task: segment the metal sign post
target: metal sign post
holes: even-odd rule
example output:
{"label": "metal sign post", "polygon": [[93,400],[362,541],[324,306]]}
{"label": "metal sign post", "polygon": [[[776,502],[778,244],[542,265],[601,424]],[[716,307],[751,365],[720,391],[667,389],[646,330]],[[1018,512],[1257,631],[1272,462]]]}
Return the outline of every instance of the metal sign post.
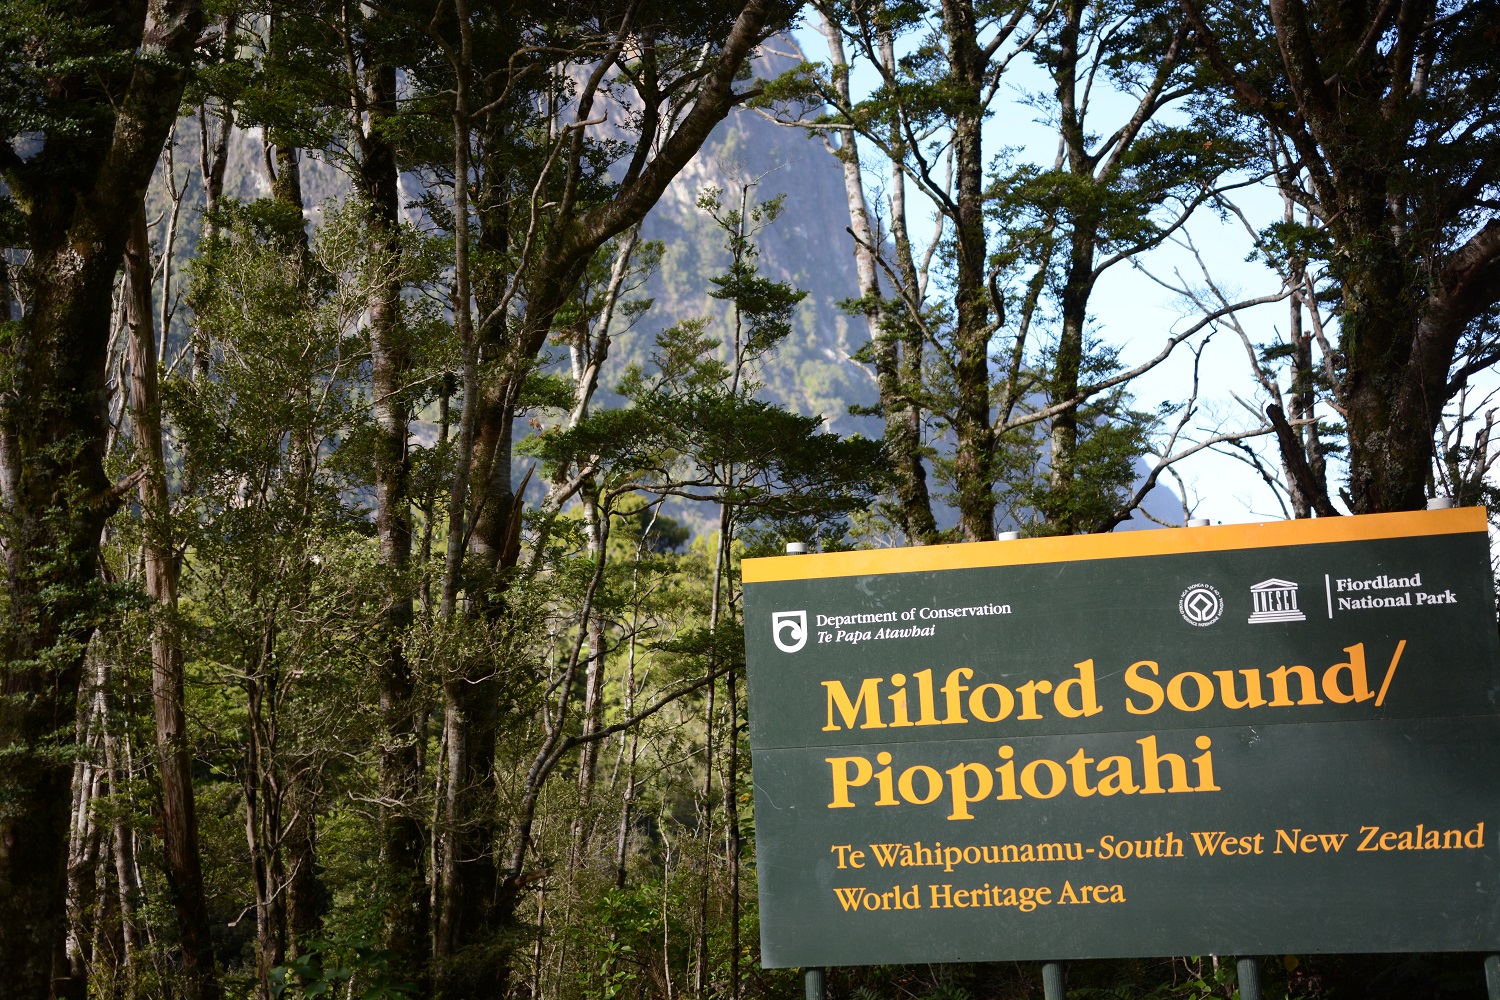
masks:
{"label": "metal sign post", "polygon": [[1262,1000],[1259,962],[1257,958],[1251,957],[1242,957],[1237,960],[1237,976],[1240,996],[1240,1000]]}
{"label": "metal sign post", "polygon": [[805,969],[805,1000],[825,1000],[825,969],[818,967]]}
{"label": "metal sign post", "polygon": [[1061,962],[1047,962],[1042,965],[1042,972],[1044,995],[1044,1000],[1065,1000],[1066,993],[1065,988],[1064,968]]}

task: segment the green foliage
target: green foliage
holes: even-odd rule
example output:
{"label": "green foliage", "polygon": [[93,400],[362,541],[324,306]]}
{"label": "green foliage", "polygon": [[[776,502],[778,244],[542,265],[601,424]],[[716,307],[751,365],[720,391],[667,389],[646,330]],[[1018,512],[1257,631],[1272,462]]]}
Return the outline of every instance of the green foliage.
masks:
{"label": "green foliage", "polygon": [[[590,953],[598,966],[587,971],[580,985],[587,994],[611,1000],[642,995],[643,981],[649,981],[651,971],[648,965],[660,952],[662,938],[686,941],[685,928],[681,922],[669,922],[663,934],[660,915],[663,887],[658,883],[642,881],[625,888],[611,888],[596,899],[570,934]],[[678,962],[685,958],[685,950],[679,947]]]}
{"label": "green foliage", "polygon": [[284,997],[294,1000],[316,1000],[320,998],[359,997],[365,1000],[405,1000],[418,994],[415,984],[399,982],[391,974],[393,955],[367,939],[332,939],[314,938],[303,944],[303,953],[285,965],[277,967],[270,972],[271,995],[279,1000]]}
{"label": "green foliage", "polygon": [[[53,136],[82,139],[113,123],[113,112],[105,98],[111,85],[117,86],[122,72],[128,71],[137,58],[130,40],[122,39],[115,12],[108,8],[61,7],[43,0],[8,0],[0,6],[0,49],[9,54],[0,67],[0,139],[8,144],[19,137],[28,144]],[[70,165],[60,162],[56,166],[65,169]]]}

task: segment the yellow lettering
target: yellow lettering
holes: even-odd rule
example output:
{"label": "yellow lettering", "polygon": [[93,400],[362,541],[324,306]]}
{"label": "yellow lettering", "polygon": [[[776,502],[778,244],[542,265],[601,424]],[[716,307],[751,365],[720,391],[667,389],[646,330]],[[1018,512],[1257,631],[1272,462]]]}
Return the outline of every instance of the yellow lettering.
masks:
{"label": "yellow lettering", "polygon": [[[1214,686],[1210,680],[1202,674],[1192,671],[1176,674],[1167,685],[1167,700],[1177,709],[1187,712],[1196,712],[1208,706],[1213,700]],[[1196,699],[1190,704],[1184,696],[1183,687],[1188,678],[1192,680],[1196,689]]]}
{"label": "yellow lettering", "polygon": [[1023,711],[1021,715],[1017,716],[1017,721],[1042,719],[1036,708],[1037,695],[1051,692],[1052,688],[1051,682],[1046,680],[1032,680],[1018,687],[1017,692],[1021,696]]}
{"label": "yellow lettering", "polygon": [[[828,808],[850,808],[854,806],[848,795],[848,789],[864,786],[873,776],[873,767],[868,759],[858,756],[825,758],[832,768],[834,797]],[[851,765],[854,769],[854,774],[849,774]]]}
{"label": "yellow lettering", "polygon": [[[835,708],[840,712],[845,728],[881,729],[886,727],[880,718],[879,689],[881,678],[868,678],[862,682],[857,697],[852,703],[842,683],[838,681],[825,681],[821,683],[827,690],[827,723],[822,731],[834,731],[840,728],[835,722]],[[862,705],[865,712],[865,722],[863,726],[856,726],[856,719]]]}
{"label": "yellow lettering", "polygon": [[884,766],[874,776],[881,794],[874,805],[881,806],[894,806],[900,804],[893,795],[892,780],[892,769],[890,765],[892,761],[892,755],[888,752],[882,751],[877,754],[876,762]]}
{"label": "yellow lettering", "polygon": [[1001,779],[1001,794],[996,798],[1000,801],[1016,801],[1022,798],[1016,791],[1015,767],[1013,759],[1014,751],[1012,747],[1006,745],[999,748],[998,755],[1005,763],[995,768]]}
{"label": "yellow lettering", "polygon": [[[1350,656],[1349,661],[1330,666],[1321,679],[1323,692],[1329,701],[1340,704],[1369,701],[1375,697],[1373,690],[1369,687],[1363,642],[1344,649]],[[1341,673],[1348,676],[1348,691],[1340,689],[1339,680]]]}
{"label": "yellow lettering", "polygon": [[1204,832],[1195,832],[1191,834],[1200,856],[1210,856],[1217,852],[1226,835],[1224,831],[1208,831]]}
{"label": "yellow lettering", "polygon": [[1074,793],[1080,797],[1089,797],[1095,794],[1096,790],[1087,786],[1086,767],[1095,761],[1087,756],[1081,747],[1067,762],[1071,767]]}
{"label": "yellow lettering", "polygon": [[1289,683],[1288,679],[1289,675],[1295,675],[1299,682],[1299,699],[1295,704],[1304,705],[1315,705],[1324,703],[1317,696],[1315,679],[1311,670],[1302,664],[1289,667],[1284,665],[1278,669],[1270,672],[1268,676],[1272,682],[1273,698],[1268,704],[1272,707],[1288,707],[1294,704],[1290,699]]}
{"label": "yellow lettering", "polygon": [[[1135,794],[1140,790],[1133,778],[1133,762],[1126,756],[1111,756],[1101,760],[1098,765],[1100,780],[1096,790],[1101,796],[1108,797],[1117,794]],[[1105,770],[1112,767],[1114,770]]]}
{"label": "yellow lettering", "polygon": [[941,689],[945,699],[946,714],[941,724],[966,724],[968,720],[963,717],[960,698],[961,694],[970,689],[960,682],[973,677],[973,671],[968,668],[957,668],[948,674]]}
{"label": "yellow lettering", "polygon": [[1222,670],[1213,672],[1219,681],[1221,699],[1227,708],[1234,710],[1259,707],[1267,704],[1262,694],[1260,671],[1253,669],[1246,669],[1239,672],[1246,680],[1246,696],[1243,700],[1239,698],[1235,689],[1234,672],[1229,670]]}
{"label": "yellow lettering", "polygon": [[[932,802],[941,794],[943,786],[942,776],[934,768],[924,765],[916,765],[902,772],[897,785],[901,795],[909,804],[924,805]],[[925,797],[917,797],[914,788],[914,775],[921,773],[928,783],[928,790]]]}
{"label": "yellow lettering", "polygon": [[[967,808],[971,803],[984,800],[992,791],[993,781],[989,769],[979,763],[965,763],[956,766],[948,770],[953,808],[947,819],[952,820],[966,820],[974,818]],[[971,795],[967,782],[967,776],[973,774],[977,779],[977,787]]]}
{"label": "yellow lettering", "polygon": [[931,668],[914,672],[913,677],[918,681],[919,718],[915,725],[922,726],[939,724],[935,712],[933,681],[933,673]]}
{"label": "yellow lettering", "polygon": [[[1031,762],[1021,770],[1021,786],[1026,793],[1034,798],[1049,799],[1061,793],[1067,783],[1066,773],[1060,764],[1049,759],[1042,758]],[[1046,767],[1050,776],[1050,789],[1044,793],[1039,787],[1036,780],[1036,773],[1039,767]]]}
{"label": "yellow lettering", "polygon": [[[1144,785],[1141,790],[1141,794],[1152,794],[1188,792],[1195,790],[1187,783],[1186,772],[1186,763],[1180,755],[1173,753],[1158,754],[1156,737],[1152,735],[1136,741],[1142,748]],[[1160,780],[1160,768],[1161,764],[1167,764],[1171,777],[1171,788],[1164,789]]]}
{"label": "yellow lettering", "polygon": [[1148,670],[1154,675],[1159,674],[1159,665],[1153,660],[1135,662],[1128,668],[1125,675],[1126,685],[1132,690],[1148,696],[1152,699],[1148,708],[1137,708],[1133,698],[1127,697],[1126,706],[1128,712],[1135,715],[1151,714],[1158,710],[1164,702],[1164,693],[1161,685],[1155,681],[1142,676],[1143,670]]}
{"label": "yellow lettering", "polygon": [[887,696],[893,705],[893,720],[890,728],[910,727],[914,725],[910,720],[908,714],[908,694],[905,689],[906,679],[905,674],[897,673],[892,675],[891,680],[892,685],[900,689]]}
{"label": "yellow lettering", "polygon": [[[977,687],[971,691],[968,700],[970,714],[981,721],[992,723],[1002,721],[1010,715],[1014,707],[1014,696],[1008,688],[997,683],[987,683]],[[997,711],[992,715],[986,712],[984,701],[986,692],[994,692],[997,700]]]}
{"label": "yellow lettering", "polygon": [[834,890],[845,912],[859,910],[862,898],[867,890],[863,888],[835,888]]}
{"label": "yellow lettering", "polygon": [[1214,782],[1213,766],[1211,750],[1211,739],[1206,735],[1200,735],[1195,740],[1195,747],[1206,752],[1192,759],[1198,770],[1199,781],[1193,790],[1201,792],[1222,790]]}
{"label": "yellow lettering", "polygon": [[[1066,679],[1057,685],[1054,695],[1054,702],[1059,713],[1068,718],[1075,718],[1093,716],[1103,711],[1096,697],[1095,672],[1093,659],[1089,659],[1074,665],[1079,673],[1079,677]],[[1073,691],[1077,692],[1077,705],[1073,704],[1071,698]]]}

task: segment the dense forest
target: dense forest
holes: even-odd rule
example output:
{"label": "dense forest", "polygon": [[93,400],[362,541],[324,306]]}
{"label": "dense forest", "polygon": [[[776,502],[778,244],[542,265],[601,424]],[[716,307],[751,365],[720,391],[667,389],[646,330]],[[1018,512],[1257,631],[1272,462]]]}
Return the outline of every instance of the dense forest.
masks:
{"label": "dense forest", "polygon": [[[729,998],[796,995],[794,971],[760,969],[739,561],[801,540],[821,549],[932,544],[1182,523],[1145,501],[1197,458],[1217,450],[1241,458],[1293,518],[1420,509],[1438,495],[1467,506],[1492,499],[1492,372],[1500,356],[1500,5],[1488,0],[813,0],[645,0],[496,4],[472,0],[0,0],[0,543],[6,574],[0,672],[0,997]],[[1478,960],[1266,958],[1267,990],[1285,996],[1435,995],[1478,991]],[[1035,968],[991,965],[832,970],[836,997],[1038,997]],[[1078,965],[1074,996],[1232,997],[1233,962],[1194,956]],[[1128,269],[1182,305],[1182,322],[1131,345],[1101,329],[1099,288]],[[1235,418],[1206,421],[1198,358],[1211,335],[1244,343]],[[1264,287],[1240,291],[1192,241],[1194,219],[1242,228]],[[1037,161],[1006,142],[1007,116],[1049,128],[1056,157]],[[1166,363],[1184,364],[1176,398],[1146,406],[1132,388]],[[1169,276],[1146,262],[1169,246],[1187,263]],[[818,215],[795,198],[817,176]],[[760,169],[773,142],[798,154]]]}

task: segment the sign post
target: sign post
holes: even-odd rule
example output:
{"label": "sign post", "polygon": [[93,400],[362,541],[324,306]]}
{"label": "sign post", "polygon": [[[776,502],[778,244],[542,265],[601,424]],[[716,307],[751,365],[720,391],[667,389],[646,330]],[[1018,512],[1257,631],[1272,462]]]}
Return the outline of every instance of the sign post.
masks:
{"label": "sign post", "polygon": [[1240,996],[1241,1000],[1262,1000],[1262,995],[1258,959],[1253,957],[1240,957],[1237,961],[1236,971]]}
{"label": "sign post", "polygon": [[743,564],[763,962],[768,968],[984,960],[1039,960],[1050,995],[1069,959],[1177,954],[1236,955],[1243,996],[1257,991],[1255,954],[1438,950],[1500,952],[1500,660],[1484,511],[1454,510],[749,560]]}
{"label": "sign post", "polygon": [[[811,967],[805,970],[805,1000],[825,1000],[825,970],[820,967]],[[804,555],[808,553],[807,543],[799,541],[788,541],[785,547],[786,556]]]}
{"label": "sign post", "polygon": [[1061,962],[1045,962],[1042,966],[1044,1000],[1066,1000],[1064,969]]}

